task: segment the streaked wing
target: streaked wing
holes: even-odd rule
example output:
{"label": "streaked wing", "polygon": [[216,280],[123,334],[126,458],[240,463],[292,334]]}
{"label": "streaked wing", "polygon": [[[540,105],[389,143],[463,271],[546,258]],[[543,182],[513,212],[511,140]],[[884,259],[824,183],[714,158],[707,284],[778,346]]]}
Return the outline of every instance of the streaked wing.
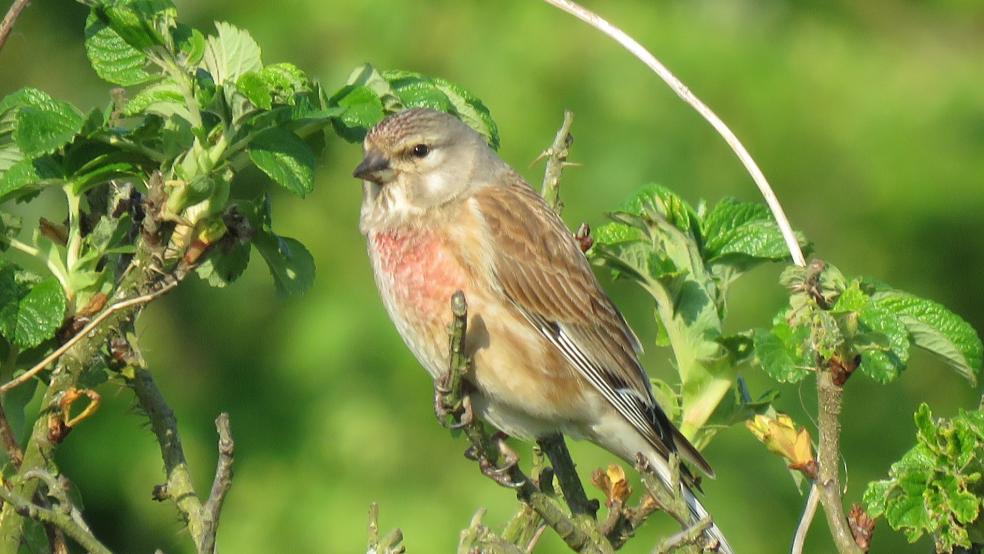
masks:
{"label": "streaked wing", "polygon": [[511,182],[504,186],[490,186],[475,192],[475,198],[493,237],[494,276],[504,293],[524,315],[604,397],[608,402],[664,456],[680,447],[687,458],[712,475],[709,465],[675,428],[653,398],[647,375],[638,360],[639,343],[621,314],[600,287],[587,261],[563,222],[536,192],[514,173]]}

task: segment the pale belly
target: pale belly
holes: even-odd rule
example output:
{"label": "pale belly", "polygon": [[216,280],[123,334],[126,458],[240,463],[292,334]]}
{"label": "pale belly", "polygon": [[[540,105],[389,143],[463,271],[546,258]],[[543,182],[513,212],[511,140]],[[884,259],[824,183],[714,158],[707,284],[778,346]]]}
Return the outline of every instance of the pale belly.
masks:
{"label": "pale belly", "polygon": [[410,350],[434,379],[447,372],[451,297],[459,289],[465,294],[469,307],[469,329],[466,339],[466,352],[472,359],[472,370],[469,379],[477,389],[474,404],[479,415],[509,434],[531,439],[559,430],[574,434],[598,400],[594,394],[585,395],[583,383],[566,361],[508,304],[474,279],[437,233],[416,230],[402,232],[368,233],[368,248],[381,298],[396,328]]}

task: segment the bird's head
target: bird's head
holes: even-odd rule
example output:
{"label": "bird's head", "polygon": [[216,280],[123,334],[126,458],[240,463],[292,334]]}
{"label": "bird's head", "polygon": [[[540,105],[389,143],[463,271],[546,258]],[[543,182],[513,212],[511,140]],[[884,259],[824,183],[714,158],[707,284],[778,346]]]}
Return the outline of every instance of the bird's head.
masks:
{"label": "bird's head", "polygon": [[387,205],[378,207],[387,211],[420,211],[449,202],[477,183],[475,176],[485,174],[502,163],[486,143],[483,137],[453,116],[432,109],[411,109],[388,116],[369,132],[364,140],[364,158],[352,175],[365,181],[366,203],[381,200]]}

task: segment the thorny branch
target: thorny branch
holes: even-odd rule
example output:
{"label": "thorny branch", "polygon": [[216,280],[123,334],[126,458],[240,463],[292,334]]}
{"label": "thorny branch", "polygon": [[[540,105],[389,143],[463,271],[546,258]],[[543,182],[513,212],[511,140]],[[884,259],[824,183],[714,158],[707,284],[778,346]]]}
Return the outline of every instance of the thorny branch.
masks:
{"label": "thorny branch", "polygon": [[550,147],[539,155],[535,162],[545,158],[547,159],[542,186],[541,194],[554,211],[560,214],[563,208],[563,204],[560,198],[560,179],[564,167],[572,164],[567,161],[574,138],[571,132],[574,113],[565,109],[563,122]]}
{"label": "thorny branch", "polygon": [[203,504],[195,489],[178,432],[177,421],[173,411],[167,404],[149,371],[141,367],[136,367],[129,384],[150,421],[152,430],[158,441],[165,467],[166,482],[154,488],[154,499],[159,501],[172,500],[186,523],[199,554],[210,554],[214,553],[218,521],[224,498],[231,484],[234,447],[227,413],[220,414],[215,422],[219,437],[219,453],[216,472],[210,495]]}

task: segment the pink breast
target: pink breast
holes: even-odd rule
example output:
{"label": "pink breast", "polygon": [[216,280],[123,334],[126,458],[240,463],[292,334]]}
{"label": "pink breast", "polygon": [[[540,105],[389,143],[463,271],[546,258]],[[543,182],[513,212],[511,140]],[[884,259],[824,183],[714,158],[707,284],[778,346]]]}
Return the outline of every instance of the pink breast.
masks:
{"label": "pink breast", "polygon": [[466,280],[464,271],[454,255],[449,250],[445,241],[433,231],[411,230],[400,230],[376,233],[371,236],[373,253],[377,260],[376,268],[382,275],[381,285],[391,287],[389,293],[400,309],[415,311],[417,316],[436,317],[443,320],[450,315],[450,297],[455,291],[464,289]]}

